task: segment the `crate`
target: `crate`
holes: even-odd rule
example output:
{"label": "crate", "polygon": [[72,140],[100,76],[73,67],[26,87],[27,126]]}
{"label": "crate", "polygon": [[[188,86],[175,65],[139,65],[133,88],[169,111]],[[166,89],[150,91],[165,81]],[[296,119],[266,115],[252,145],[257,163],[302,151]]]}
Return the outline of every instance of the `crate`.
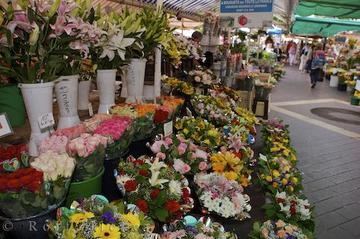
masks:
{"label": "crate", "polygon": [[250,91],[239,91],[240,98],[239,102],[239,106],[242,108],[244,108],[251,111],[254,98],[255,94],[254,90]]}

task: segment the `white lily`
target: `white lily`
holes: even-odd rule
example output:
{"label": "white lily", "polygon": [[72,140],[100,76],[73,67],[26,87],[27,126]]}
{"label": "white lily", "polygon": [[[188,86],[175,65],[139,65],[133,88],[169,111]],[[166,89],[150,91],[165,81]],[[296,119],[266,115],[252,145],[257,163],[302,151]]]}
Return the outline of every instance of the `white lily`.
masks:
{"label": "white lily", "polygon": [[159,177],[160,171],[155,171],[157,172],[152,172],[152,176],[149,180],[149,182],[153,187],[156,186],[160,186],[160,188],[163,188],[163,184],[169,182],[169,180],[165,179],[159,179]]}
{"label": "white lily", "polygon": [[111,62],[113,60],[115,56],[115,52],[114,52],[113,48],[112,48],[108,46],[104,46],[103,49],[103,51],[101,55],[100,56],[101,59],[106,57],[107,56]]}
{"label": "white lily", "polygon": [[117,34],[111,37],[109,44],[114,48],[116,49],[119,55],[122,60],[126,60],[125,59],[126,48],[132,45],[135,41],[135,39],[133,38],[124,38],[124,32],[123,30],[119,30]]}
{"label": "white lily", "polygon": [[150,170],[152,173],[159,172],[161,168],[167,167],[165,166],[167,165],[163,162],[159,162],[159,158],[156,158],[154,162],[151,165]]}

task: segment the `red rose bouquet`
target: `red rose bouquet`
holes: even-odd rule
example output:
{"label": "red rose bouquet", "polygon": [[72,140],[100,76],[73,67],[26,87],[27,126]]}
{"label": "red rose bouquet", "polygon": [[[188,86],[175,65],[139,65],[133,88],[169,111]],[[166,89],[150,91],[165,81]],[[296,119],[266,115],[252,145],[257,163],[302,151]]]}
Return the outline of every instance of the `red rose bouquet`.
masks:
{"label": "red rose bouquet", "polygon": [[13,172],[0,174],[0,209],[7,217],[16,218],[21,218],[33,216],[60,204],[65,197],[75,165],[74,159],[64,154],[58,154],[51,151],[48,151],[33,160],[30,164],[31,168],[21,168]]}
{"label": "red rose bouquet", "polygon": [[110,119],[104,121],[99,124],[95,129],[94,133],[104,136],[108,138],[108,144],[106,150],[106,157],[110,159],[119,157],[125,153],[129,146],[132,141],[134,134],[134,130],[132,126],[133,121],[130,117],[122,116],[115,116]]}
{"label": "red rose bouquet", "polygon": [[140,210],[147,214],[152,218],[161,222],[170,222],[174,220],[179,219],[193,207],[193,200],[190,196],[190,191],[187,180],[181,176],[181,174],[177,172],[163,162],[160,162],[158,158],[152,159],[144,157],[137,159],[129,157],[127,162],[120,162],[118,170],[118,174],[116,178],[118,186],[125,194],[129,203],[136,204]]}
{"label": "red rose bouquet", "polygon": [[184,139],[179,136],[174,136],[172,137],[158,137],[155,141],[150,147],[153,153],[155,153],[158,158],[165,161],[169,165],[173,167],[176,171],[184,175],[193,175],[200,172],[206,172],[210,167],[209,161],[209,157],[208,153],[203,150],[198,146],[194,144],[189,141]]}

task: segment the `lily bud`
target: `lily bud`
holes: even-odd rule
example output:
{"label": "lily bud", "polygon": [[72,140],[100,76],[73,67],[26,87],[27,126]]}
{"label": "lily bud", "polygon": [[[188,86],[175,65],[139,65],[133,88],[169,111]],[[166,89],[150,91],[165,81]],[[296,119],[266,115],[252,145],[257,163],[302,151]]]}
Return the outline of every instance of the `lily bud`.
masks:
{"label": "lily bud", "polygon": [[62,0],[55,0],[51,7],[50,8],[48,13],[48,17],[51,18],[57,11],[60,5],[61,1]]}
{"label": "lily bud", "polygon": [[37,42],[39,37],[39,26],[36,24],[34,24],[34,28],[30,35],[29,42],[31,46],[36,45]]}

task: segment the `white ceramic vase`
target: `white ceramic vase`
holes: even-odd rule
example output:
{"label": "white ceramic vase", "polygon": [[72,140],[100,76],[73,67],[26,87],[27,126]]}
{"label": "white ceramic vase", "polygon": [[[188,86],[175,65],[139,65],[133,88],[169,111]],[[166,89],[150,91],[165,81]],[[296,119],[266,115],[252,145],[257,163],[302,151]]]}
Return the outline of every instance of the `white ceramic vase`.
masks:
{"label": "white ceramic vase", "polygon": [[80,81],[78,87],[78,110],[88,110],[89,108],[89,94],[91,83],[91,81]]}
{"label": "white ceramic vase", "polygon": [[78,81],[79,75],[71,75],[69,76],[61,76],[55,83],[55,89],[56,97],[59,108],[60,117],[57,126],[58,129],[68,128],[76,125],[80,123],[80,119],[78,113]]}
{"label": "white ceramic vase", "polygon": [[116,76],[117,70],[115,69],[111,69],[113,70],[97,70],[97,87],[99,91],[100,104],[99,106],[98,113],[109,113],[109,110],[111,106],[115,105],[115,94]]}
{"label": "white ceramic vase", "polygon": [[34,157],[39,155],[38,146],[40,145],[41,141],[49,137],[51,128],[41,129],[39,125],[39,117],[45,114],[53,112],[53,92],[54,82],[48,82],[50,83],[27,84],[19,84],[24,100],[26,109],[30,124],[31,128],[31,134],[29,144],[29,155]]}
{"label": "white ceramic vase", "polygon": [[127,102],[133,102],[142,101],[143,97],[143,95],[145,72],[146,64],[147,60],[145,59],[138,59],[132,58],[129,65],[128,65],[126,77],[127,97]]}

